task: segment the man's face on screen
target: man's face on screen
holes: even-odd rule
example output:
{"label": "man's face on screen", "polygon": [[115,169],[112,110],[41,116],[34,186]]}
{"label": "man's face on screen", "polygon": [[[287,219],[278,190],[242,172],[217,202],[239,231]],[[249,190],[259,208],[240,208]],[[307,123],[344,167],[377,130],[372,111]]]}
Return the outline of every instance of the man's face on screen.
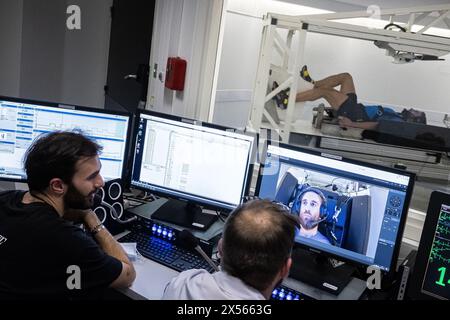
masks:
{"label": "man's face on screen", "polygon": [[314,192],[308,192],[303,195],[301,200],[301,204],[299,217],[302,228],[308,229],[312,229],[312,224],[320,219],[320,208],[322,204],[322,200],[320,196]]}

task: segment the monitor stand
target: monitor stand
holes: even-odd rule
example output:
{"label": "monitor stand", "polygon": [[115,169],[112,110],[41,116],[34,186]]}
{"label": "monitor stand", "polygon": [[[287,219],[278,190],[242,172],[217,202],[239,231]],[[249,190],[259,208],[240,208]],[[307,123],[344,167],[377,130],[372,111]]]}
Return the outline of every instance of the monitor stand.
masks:
{"label": "monitor stand", "polygon": [[198,204],[172,199],[167,199],[169,200],[160,207],[152,214],[151,218],[158,220],[175,224],[179,226],[196,229],[204,231],[208,229],[217,219],[218,216],[202,212],[202,208]]}
{"label": "monitor stand", "polygon": [[290,277],[330,293],[337,295],[343,290],[350,281],[355,268],[346,264],[342,264],[338,266],[333,266],[329,259],[324,255],[306,250],[301,248],[294,248],[292,255],[293,262],[290,271]]}

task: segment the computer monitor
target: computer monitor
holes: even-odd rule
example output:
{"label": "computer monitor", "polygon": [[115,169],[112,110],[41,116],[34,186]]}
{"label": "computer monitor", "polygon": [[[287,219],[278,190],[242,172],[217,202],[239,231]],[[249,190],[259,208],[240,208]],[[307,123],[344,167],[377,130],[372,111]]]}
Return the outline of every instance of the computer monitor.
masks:
{"label": "computer monitor", "polygon": [[170,199],[153,214],[152,218],[187,227],[206,229],[215,220],[216,215],[202,214],[200,206],[228,212],[241,203],[248,190],[252,169],[252,160],[254,136],[237,132],[237,130],[170,115],[147,111],[142,111],[137,118],[137,134],[132,175],[131,186],[143,189]]}
{"label": "computer monitor", "polygon": [[416,299],[433,299],[450,300],[450,194],[438,191],[434,191],[431,195],[426,217],[417,254],[413,273],[411,279],[410,291],[408,295]]}
{"label": "computer monitor", "polygon": [[79,129],[104,147],[100,158],[102,165],[101,174],[107,180],[123,177],[127,152],[128,143],[131,127],[131,115],[126,113],[78,106],[65,106],[55,103],[43,102],[7,97],[0,97],[0,179],[19,182],[26,182],[26,174],[23,168],[23,157],[27,149],[39,135],[56,130],[66,130]]}
{"label": "computer monitor", "polygon": [[[290,276],[320,287],[334,293],[339,293],[349,280],[354,268],[337,268],[327,265],[330,256],[340,261],[351,262],[346,266],[377,266],[384,274],[394,270],[413,187],[414,174],[403,171],[343,158],[338,156],[275,142],[268,141],[264,149],[255,194],[259,197],[281,202],[288,207],[291,213],[299,217],[301,227],[297,232],[295,240],[297,250],[293,254],[294,259]],[[335,273],[339,270],[343,270],[341,276]],[[322,277],[329,277],[326,281]]]}

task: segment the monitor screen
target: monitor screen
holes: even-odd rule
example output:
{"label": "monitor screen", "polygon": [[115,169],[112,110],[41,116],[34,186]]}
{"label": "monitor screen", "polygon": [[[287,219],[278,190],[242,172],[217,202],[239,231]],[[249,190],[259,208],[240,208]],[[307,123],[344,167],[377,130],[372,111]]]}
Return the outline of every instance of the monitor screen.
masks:
{"label": "monitor screen", "polygon": [[450,195],[442,192],[434,191],[431,195],[425,222],[418,250],[412,279],[413,297],[418,298],[425,298],[450,300]]}
{"label": "monitor screen", "polygon": [[342,261],[349,261],[359,265],[373,265],[388,273],[394,266],[400,245],[415,176],[407,172],[351,160],[310,150],[269,141],[264,151],[255,194],[261,198],[267,198],[285,204],[293,214],[298,215],[300,222],[300,226],[295,239],[297,245],[311,250],[333,256]]}
{"label": "monitor screen", "polygon": [[26,182],[26,176],[23,166],[23,157],[27,149],[39,135],[57,130],[66,130],[79,129],[104,147],[100,157],[102,164],[101,174],[106,180],[121,178],[123,174],[127,143],[127,138],[131,129],[130,116],[126,113],[106,111],[99,109],[69,106],[63,107],[53,103],[39,102],[13,98],[0,97],[0,156],[2,160],[0,164],[0,179],[6,180]]}
{"label": "monitor screen", "polygon": [[254,137],[241,133],[237,133],[232,129],[194,121],[155,112],[141,112],[137,121],[138,126],[131,185],[161,194],[166,197],[185,200],[210,207],[231,210],[241,203],[242,199],[245,194],[250,177],[252,152]]}

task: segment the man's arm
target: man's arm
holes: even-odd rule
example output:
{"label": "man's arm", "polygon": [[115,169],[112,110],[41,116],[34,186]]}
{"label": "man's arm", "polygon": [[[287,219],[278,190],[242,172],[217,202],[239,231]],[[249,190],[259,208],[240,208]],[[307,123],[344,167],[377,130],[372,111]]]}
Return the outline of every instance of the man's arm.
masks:
{"label": "man's arm", "polygon": [[342,127],[353,127],[368,130],[374,130],[377,128],[378,124],[378,122],[354,122],[349,119],[350,118],[343,117],[339,117],[339,125]]}
{"label": "man's arm", "polygon": [[[99,230],[94,236],[98,243],[105,253],[121,261],[122,263],[122,271],[118,278],[113,281],[110,286],[114,288],[120,288],[127,287],[131,286],[136,276],[135,270],[133,265],[128,258],[127,254],[122,247],[105,228]],[[86,213],[83,219],[84,224],[87,230],[91,230],[96,227],[101,223],[95,213],[91,209],[90,212]]]}

